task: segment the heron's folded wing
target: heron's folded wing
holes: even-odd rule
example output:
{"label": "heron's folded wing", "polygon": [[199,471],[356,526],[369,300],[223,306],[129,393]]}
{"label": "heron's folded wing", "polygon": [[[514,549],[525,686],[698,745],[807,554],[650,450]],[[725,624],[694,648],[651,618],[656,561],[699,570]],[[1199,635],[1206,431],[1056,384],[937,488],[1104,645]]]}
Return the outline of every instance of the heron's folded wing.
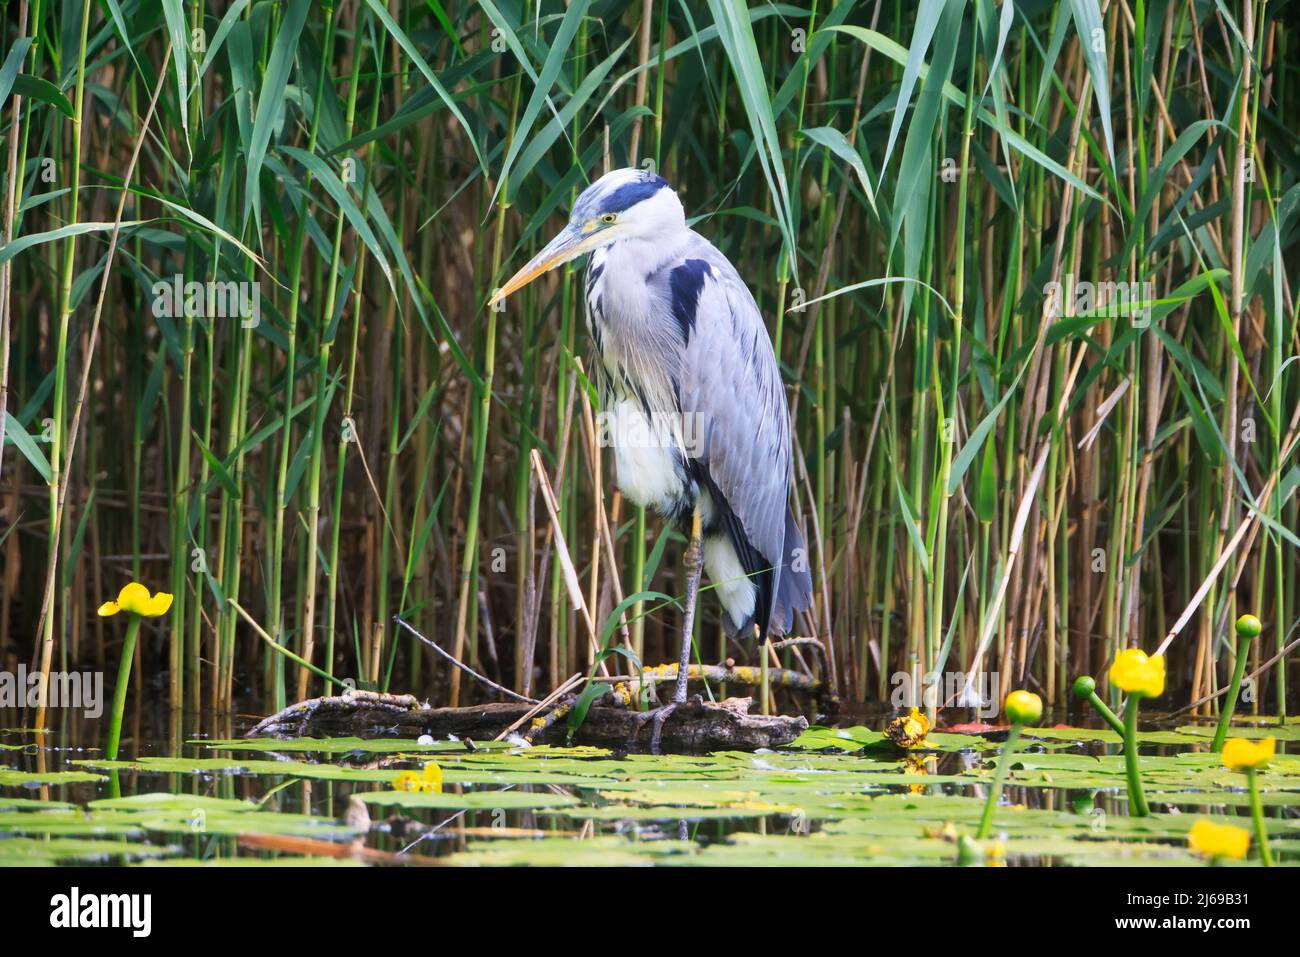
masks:
{"label": "heron's folded wing", "polygon": [[703,448],[695,450],[716,486],[739,521],[750,544],[765,558],[768,567],[780,564],[785,538],[788,490],[791,478],[789,411],[771,341],[753,297],[724,256],[710,247],[698,294],[693,322],[688,331],[679,392],[682,412],[699,416],[691,431]]}

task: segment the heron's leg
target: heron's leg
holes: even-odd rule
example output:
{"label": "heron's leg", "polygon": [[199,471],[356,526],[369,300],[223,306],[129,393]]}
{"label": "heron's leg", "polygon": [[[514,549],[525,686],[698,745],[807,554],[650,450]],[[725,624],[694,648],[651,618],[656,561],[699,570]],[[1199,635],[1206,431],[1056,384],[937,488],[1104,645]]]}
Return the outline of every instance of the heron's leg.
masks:
{"label": "heron's leg", "polygon": [[693,510],[691,533],[684,560],[687,577],[679,667],[672,704],[679,705],[685,702],[687,694],[687,681],[691,655],[694,617],[703,562],[702,539],[702,515],[698,500]]}
{"label": "heron's leg", "polygon": [[687,700],[687,682],[691,654],[694,616],[703,562],[702,537],[702,516],[698,501],[693,512],[691,534],[684,560],[687,577],[682,639],[678,670],[673,697],[670,703],[643,713],[637,717],[630,743],[634,743],[641,727],[648,721],[654,721],[650,745],[650,753],[659,754],[663,726],[669,716]]}

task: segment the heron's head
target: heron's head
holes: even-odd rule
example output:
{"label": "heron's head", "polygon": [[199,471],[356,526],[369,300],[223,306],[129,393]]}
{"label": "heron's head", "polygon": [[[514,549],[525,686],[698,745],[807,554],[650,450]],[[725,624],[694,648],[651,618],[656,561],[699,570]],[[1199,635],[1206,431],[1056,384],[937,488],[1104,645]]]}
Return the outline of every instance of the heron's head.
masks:
{"label": "heron's head", "polygon": [[610,171],[582,192],[575,203],[567,226],[493,295],[489,305],[516,291],[547,271],[586,253],[622,240],[636,239],[660,242],[685,228],[685,216],[681,202],[667,181],[652,173],[635,167]]}

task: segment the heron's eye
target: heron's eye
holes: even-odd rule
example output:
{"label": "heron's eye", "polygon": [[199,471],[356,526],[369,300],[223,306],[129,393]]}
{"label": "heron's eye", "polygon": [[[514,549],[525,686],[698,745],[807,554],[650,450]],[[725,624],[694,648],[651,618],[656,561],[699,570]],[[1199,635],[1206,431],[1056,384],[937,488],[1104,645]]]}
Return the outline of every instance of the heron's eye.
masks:
{"label": "heron's eye", "polygon": [[617,219],[616,214],[612,213],[601,214],[599,218],[602,223],[607,224],[613,224]]}

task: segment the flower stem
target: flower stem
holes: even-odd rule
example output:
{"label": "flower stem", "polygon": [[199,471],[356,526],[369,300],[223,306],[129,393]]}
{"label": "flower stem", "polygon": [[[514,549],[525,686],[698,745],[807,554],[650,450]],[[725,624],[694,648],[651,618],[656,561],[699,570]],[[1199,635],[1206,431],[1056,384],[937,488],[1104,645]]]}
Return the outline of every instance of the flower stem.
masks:
{"label": "flower stem", "polygon": [[128,625],[120,660],[106,747],[106,756],[108,760],[117,760],[125,700],[129,683],[133,658],[141,623],[141,616],[130,612]]}
{"label": "flower stem", "polygon": [[1250,638],[1241,638],[1237,643],[1237,655],[1231,682],[1223,706],[1213,742],[1213,751],[1217,753],[1222,751],[1235,709],[1249,656]]}
{"label": "flower stem", "polygon": [[1139,767],[1137,746],[1138,716],[1140,697],[1130,694],[1125,709],[1124,732],[1125,761],[1127,773],[1129,801],[1134,816],[1139,817],[1149,816],[1150,811],[1143,792]]}
{"label": "flower stem", "polygon": [[977,839],[982,840],[987,838],[991,829],[994,810],[1000,798],[1004,780],[1021,731],[1021,725],[1013,724],[996,768],[994,778],[989,791],[977,835]]}
{"label": "flower stem", "polygon": [[1255,769],[1250,767],[1246,770],[1250,799],[1252,817],[1262,864],[1267,867],[1273,866],[1273,860],[1268,842],[1266,829]]}
{"label": "flower stem", "polygon": [[1094,691],[1089,694],[1087,699],[1113,730],[1122,735],[1126,734],[1125,725],[1114,712]]}

